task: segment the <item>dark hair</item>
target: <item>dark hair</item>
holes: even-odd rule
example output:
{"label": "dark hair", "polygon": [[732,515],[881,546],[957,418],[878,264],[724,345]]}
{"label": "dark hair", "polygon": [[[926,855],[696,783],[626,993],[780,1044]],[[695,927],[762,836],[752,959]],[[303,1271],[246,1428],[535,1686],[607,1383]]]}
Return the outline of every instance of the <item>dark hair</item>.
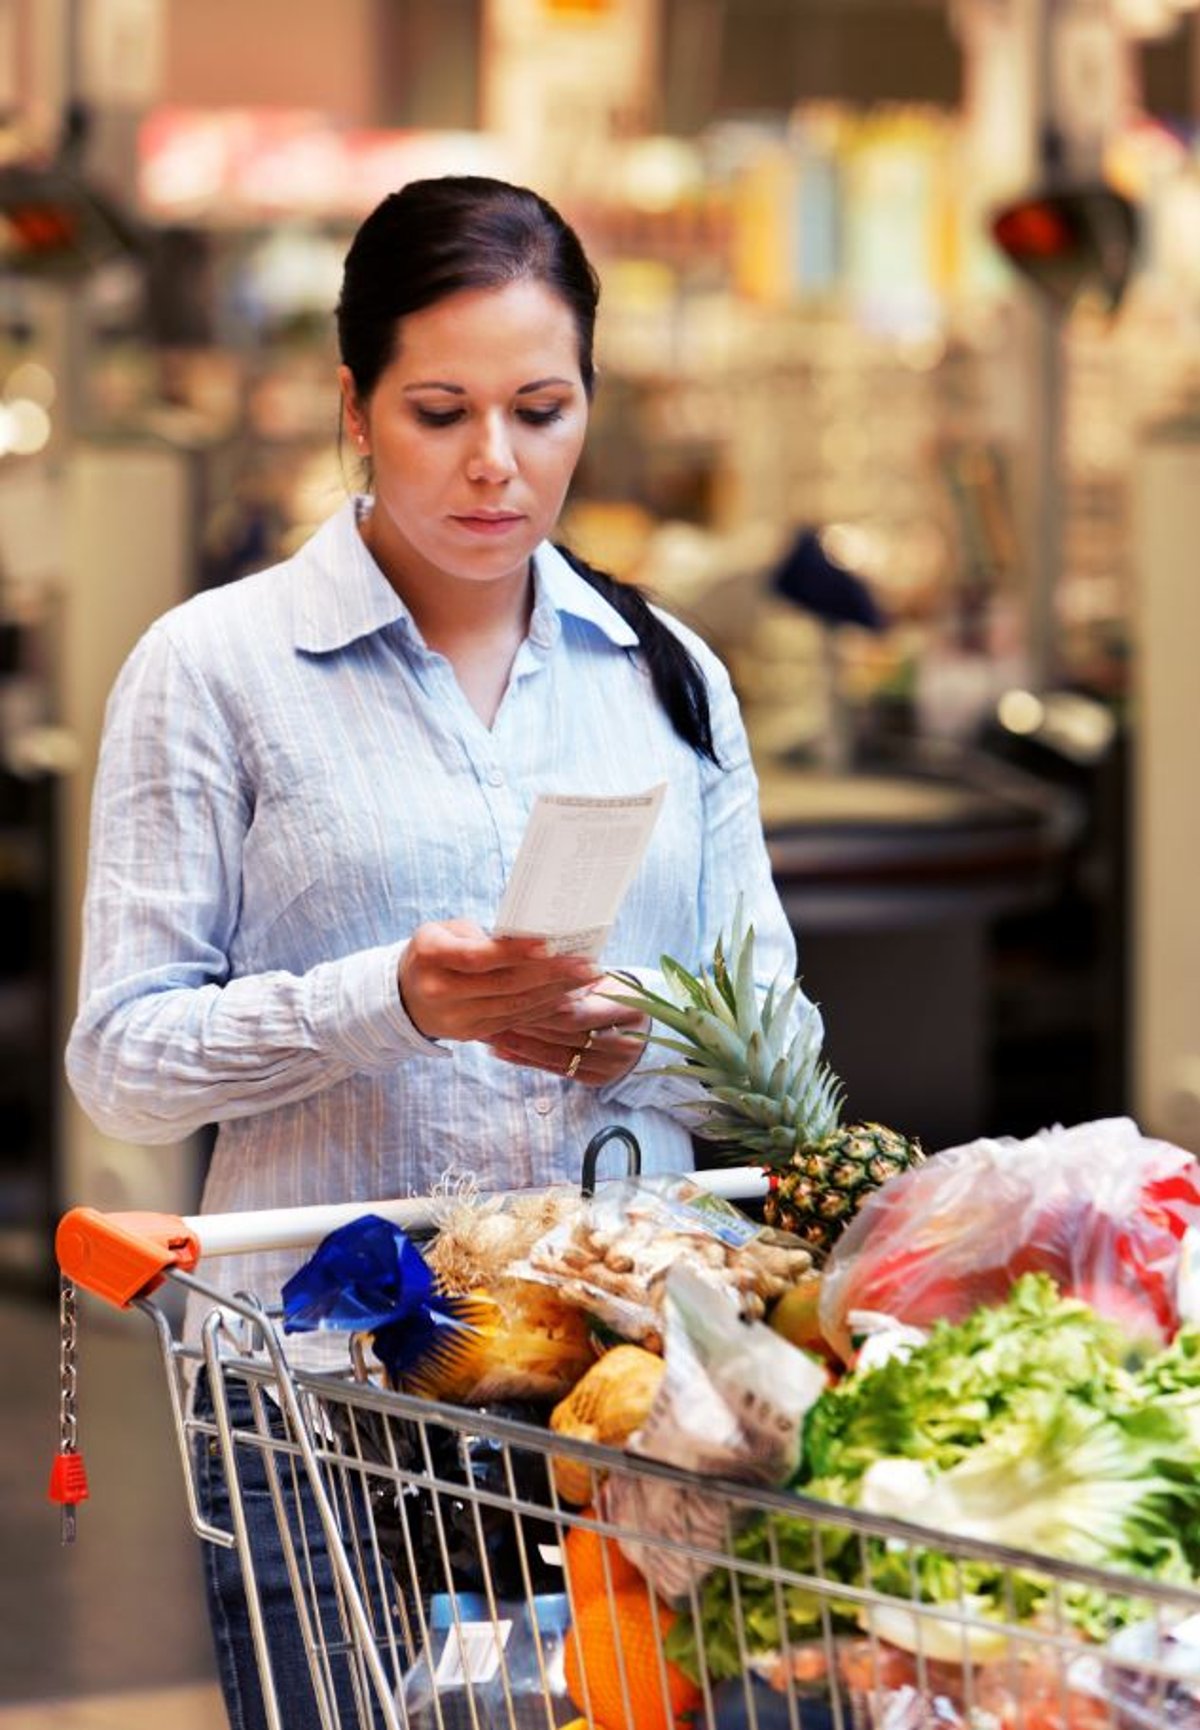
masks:
{"label": "dark hair", "polygon": [[[576,233],[548,201],[530,189],[480,176],[447,176],[413,181],[383,199],[358,228],[346,257],[336,319],[340,358],[352,376],[359,398],[368,399],[395,354],[400,320],[462,290],[499,289],[512,282],[533,279],[553,291],[571,312],[577,332],[580,374],[589,398],[595,386],[594,335],[600,283]],[[657,618],[639,589],[601,573],[561,547],[572,567],[636,630],[656,694],[677,733],[698,752],[717,763],[706,684],[701,671],[678,637]]]}
{"label": "dark hair", "polygon": [[633,583],[617,579],[589,565],[567,546],[556,542],[557,548],[576,572],[593,587],[636,632],[654,690],[676,733],[700,754],[720,766],[712,730],[707,684],[694,658],[677,635],[654,614],[644,592]]}
{"label": "dark hair", "polygon": [[496,289],[525,278],[540,281],[556,293],[572,313],[578,334],[580,374],[589,396],[594,386],[593,342],[600,283],[575,232],[546,200],[532,190],[479,176],[448,176],[414,181],[384,198],[359,227],[345,259],[341,294],[336,313],[340,354],[363,398],[369,397],[395,352],[399,320],[462,290]]}

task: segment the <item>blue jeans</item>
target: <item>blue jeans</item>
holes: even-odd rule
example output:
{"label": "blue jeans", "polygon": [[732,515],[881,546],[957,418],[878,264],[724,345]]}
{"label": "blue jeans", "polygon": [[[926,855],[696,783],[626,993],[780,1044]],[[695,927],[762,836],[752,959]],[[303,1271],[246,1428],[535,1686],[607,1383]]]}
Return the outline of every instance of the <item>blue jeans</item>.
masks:
{"label": "blue jeans", "polygon": [[[320,1730],[321,1722],[310,1669],[309,1651],[295,1605],[262,1447],[246,1446],[237,1451],[238,1474],[281,1721],[286,1730]],[[202,1545],[206,1597],[220,1680],[231,1730],[269,1730],[238,1551],[205,1541]],[[311,1570],[310,1615],[320,1619],[341,1726],[377,1726],[383,1719],[352,1687],[350,1662],[335,1650],[345,1639],[332,1566],[314,1500],[303,1476],[295,1481],[287,1458],[280,1456],[278,1474],[301,1571]],[[230,1493],[216,1440],[198,1435],[194,1441],[198,1498],[203,1518],[224,1530],[233,1530]],[[235,1382],[228,1391],[231,1420],[236,1428],[255,1428],[249,1392]],[[195,1389],[195,1416],[211,1418],[214,1405],[204,1370]],[[366,1605],[376,1627],[389,1611],[377,1602]],[[283,1434],[281,1415],[271,1407],[272,1431]],[[359,1496],[357,1516],[365,1520]]]}

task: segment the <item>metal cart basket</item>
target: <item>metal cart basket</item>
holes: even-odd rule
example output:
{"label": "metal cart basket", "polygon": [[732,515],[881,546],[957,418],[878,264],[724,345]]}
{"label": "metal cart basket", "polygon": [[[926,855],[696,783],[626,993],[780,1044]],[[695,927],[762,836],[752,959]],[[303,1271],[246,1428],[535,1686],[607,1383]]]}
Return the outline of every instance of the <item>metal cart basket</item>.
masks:
{"label": "metal cart basket", "polygon": [[[945,1536],[794,1495],[715,1480],[557,1434],[508,1414],[447,1406],[381,1389],[348,1362],[344,1373],[310,1372],[292,1362],[277,1314],[249,1295],[232,1301],[193,1272],[200,1254],[316,1241],[363,1208],[305,1208],[277,1214],[166,1219],[75,1210],[59,1226],[59,1256],[69,1297],[71,1281],[149,1316],[158,1335],[193,1523],[202,1542],[236,1549],[245,1579],[266,1713],[273,1730],[295,1730],[281,1715],[271,1634],[259,1600],[254,1537],[242,1489],[253,1473],[264,1482],[284,1551],[313,1697],[312,1723],[325,1729],[548,1730],[568,1724],[600,1730],[758,1730],[1086,1730],[1200,1726],[1200,1594]],[[168,1305],[148,1294],[166,1280],[212,1301],[199,1351],[182,1346]],[[213,1530],[200,1516],[194,1472],[201,1454],[220,1462],[230,1487],[230,1528]],[[593,1493],[582,1507],[559,1496],[554,1462],[567,1459],[588,1472]],[[921,1562],[936,1552],[952,1590],[923,1601]],[[190,1410],[186,1382],[200,1367],[208,1373],[211,1416]],[[1001,1583],[1002,1617],[979,1613],[980,1572]],[[612,1509],[651,1503],[670,1515],[643,1530]],[[422,1203],[373,1204],[412,1231],[422,1224]],[[1087,1597],[1093,1638],[1082,1641],[1068,1609]],[[634,1552],[664,1596],[652,1597],[625,1552]],[[301,1490],[315,1515],[306,1523],[295,1513]],[[690,1629],[690,1648],[680,1659],[680,1628]]]}

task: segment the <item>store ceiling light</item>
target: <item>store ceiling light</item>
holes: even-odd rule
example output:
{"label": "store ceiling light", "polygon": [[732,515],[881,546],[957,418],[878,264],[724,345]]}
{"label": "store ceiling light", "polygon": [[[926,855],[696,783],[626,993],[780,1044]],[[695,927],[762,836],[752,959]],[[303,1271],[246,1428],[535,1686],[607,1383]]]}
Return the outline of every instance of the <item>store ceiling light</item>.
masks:
{"label": "store ceiling light", "polygon": [[1195,10],[1200,0],[1116,0],[1115,15],[1118,23],[1128,36],[1144,40],[1164,39],[1172,35],[1179,26],[1183,15]]}
{"label": "store ceiling light", "polygon": [[27,399],[18,399],[0,405],[0,455],[9,454],[20,456],[34,455],[43,450],[49,441],[51,430],[50,418],[42,406]]}

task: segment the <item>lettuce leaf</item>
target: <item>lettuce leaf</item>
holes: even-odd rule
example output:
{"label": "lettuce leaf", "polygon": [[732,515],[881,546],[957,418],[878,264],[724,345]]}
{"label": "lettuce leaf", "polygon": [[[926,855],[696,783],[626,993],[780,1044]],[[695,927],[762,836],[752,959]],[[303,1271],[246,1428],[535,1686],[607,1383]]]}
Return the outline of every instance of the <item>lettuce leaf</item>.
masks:
{"label": "lettuce leaf", "polygon": [[798,1483],[833,1477],[855,1480],[878,1458],[893,1455],[925,1460],[944,1469],[1007,1423],[1046,1423],[1049,1411],[1063,1396],[1078,1398],[1097,1410],[1120,1410],[1129,1400],[1135,1383],[1127,1365],[1128,1347],[1120,1331],[1078,1300],[1060,1297],[1052,1280],[1042,1273],[1022,1276],[1003,1305],[978,1310],[960,1324],[936,1323],[927,1342],[903,1361],[896,1357],[870,1371],[852,1373],[822,1397],[808,1414]]}
{"label": "lettuce leaf", "polygon": [[[1016,1282],[1005,1304],[977,1311],[960,1324],[941,1323],[911,1356],[851,1374],[823,1394],[808,1414],[796,1488],[821,1501],[894,1513],[935,1531],[1163,1581],[1194,1585],[1200,1577],[1200,1333],[1182,1332],[1170,1349],[1141,1359],[1118,1329],[1077,1299],[1062,1297],[1048,1275],[1030,1273]],[[681,1616],[672,1629],[669,1654],[694,1676],[703,1662],[713,1677],[740,1674],[745,1656],[733,1633],[740,1616],[751,1657],[828,1629],[862,1627],[862,1610],[838,1585],[894,1595],[901,1604],[951,1605],[959,1617],[1024,1621],[1052,1602],[1089,1638],[1104,1638],[1132,1612],[1132,1602],[985,1559],[956,1560],[934,1544],[909,1548],[797,1516],[774,1514],[753,1520],[736,1540],[737,1568],[715,1570],[700,1593],[700,1617]],[[890,1506],[879,1490],[893,1461],[919,1462],[921,1471],[904,1475],[919,1490]],[[782,1585],[769,1575],[780,1568],[800,1578]]]}

